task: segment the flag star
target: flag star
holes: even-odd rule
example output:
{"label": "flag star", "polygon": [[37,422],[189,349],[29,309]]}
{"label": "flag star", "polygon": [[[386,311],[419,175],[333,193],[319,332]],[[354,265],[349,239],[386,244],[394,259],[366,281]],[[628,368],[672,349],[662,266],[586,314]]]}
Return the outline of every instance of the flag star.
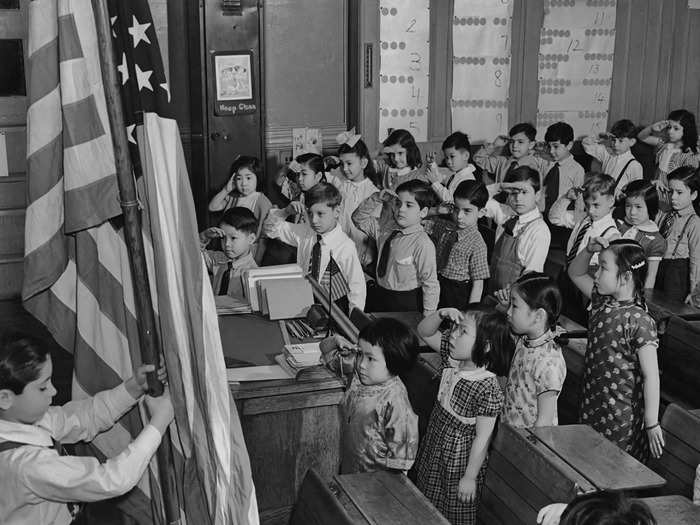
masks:
{"label": "flag star", "polygon": [[116,23],[118,17],[116,16],[110,18],[112,30],[112,34],[113,38],[116,38],[116,33],[114,29],[114,27]]}
{"label": "flag star", "polygon": [[144,87],[152,91],[153,91],[152,84],[151,86],[150,78],[154,71],[150,70],[143,71],[139,68],[138,64],[134,64],[135,68],[138,90],[141,91]]}
{"label": "flag star", "polygon": [[171,100],[171,95],[168,83],[167,82],[159,84],[159,86],[167,92],[167,99],[169,103]]}
{"label": "flag star", "polygon": [[151,26],[151,23],[140,24],[136,18],[136,17],[132,15],[132,26],[128,28],[128,32],[132,35],[133,43],[133,47],[136,48],[140,41],[143,40],[149,44],[151,43],[149,39],[146,34],[146,30]]}
{"label": "flag star", "polygon": [[137,144],[137,141],[135,140],[134,133],[136,125],[135,124],[131,124],[126,127],[127,133],[128,141],[132,143]]}
{"label": "flag star", "polygon": [[122,62],[118,67],[117,65],[117,69],[121,75],[122,83],[123,86],[129,79],[129,74],[127,65],[127,61],[125,53],[123,53],[122,58]]}

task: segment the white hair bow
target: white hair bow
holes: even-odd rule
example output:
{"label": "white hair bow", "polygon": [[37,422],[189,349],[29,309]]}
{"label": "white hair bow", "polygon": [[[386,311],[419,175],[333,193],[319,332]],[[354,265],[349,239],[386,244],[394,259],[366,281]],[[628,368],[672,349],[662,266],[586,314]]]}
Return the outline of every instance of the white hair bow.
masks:
{"label": "white hair bow", "polygon": [[339,145],[346,144],[351,147],[354,147],[357,142],[361,139],[361,135],[356,133],[355,127],[351,128],[353,129],[338,134],[336,137],[336,141]]}

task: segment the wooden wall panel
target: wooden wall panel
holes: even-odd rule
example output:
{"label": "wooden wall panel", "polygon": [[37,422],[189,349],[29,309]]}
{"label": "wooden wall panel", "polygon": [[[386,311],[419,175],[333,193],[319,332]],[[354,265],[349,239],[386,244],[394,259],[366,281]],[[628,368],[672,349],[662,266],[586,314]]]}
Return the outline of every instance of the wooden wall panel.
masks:
{"label": "wooden wall panel", "polygon": [[700,10],[689,10],[687,0],[618,0],[616,27],[616,37],[609,124],[621,118],[629,118],[639,125],[646,124],[665,118],[671,110],[681,108],[689,109],[697,116],[700,111],[700,60],[697,53],[700,48]]}

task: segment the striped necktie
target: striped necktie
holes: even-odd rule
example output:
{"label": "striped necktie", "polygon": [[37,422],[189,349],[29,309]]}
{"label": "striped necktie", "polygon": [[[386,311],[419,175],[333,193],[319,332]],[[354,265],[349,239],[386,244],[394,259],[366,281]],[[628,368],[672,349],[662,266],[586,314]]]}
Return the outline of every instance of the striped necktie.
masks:
{"label": "striped necktie", "polygon": [[320,276],[321,250],[321,245],[322,235],[317,234],[316,238],[316,242],[313,246],[311,254],[310,266],[309,271],[311,275],[314,280],[318,281]]}
{"label": "striped necktie", "polygon": [[567,266],[570,265],[573,260],[577,255],[582,242],[584,237],[590,229],[592,225],[590,218],[586,218],[584,223],[581,226],[578,232],[571,249],[567,255]]}
{"label": "striped necktie", "polygon": [[679,213],[672,211],[667,214],[664,218],[660,226],[659,230],[661,234],[664,238],[668,238],[669,235]]}

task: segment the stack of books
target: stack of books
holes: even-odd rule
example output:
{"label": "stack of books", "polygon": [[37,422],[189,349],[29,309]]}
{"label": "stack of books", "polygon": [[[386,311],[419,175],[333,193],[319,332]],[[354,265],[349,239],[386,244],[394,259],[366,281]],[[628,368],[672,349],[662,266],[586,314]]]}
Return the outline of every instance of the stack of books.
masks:
{"label": "stack of books", "polygon": [[233,297],[226,295],[222,295],[220,296],[215,296],[216,311],[218,315],[231,315],[252,313],[252,311],[249,303],[243,299]]}
{"label": "stack of books", "polygon": [[290,367],[297,371],[301,369],[319,365],[322,364],[321,359],[321,352],[319,342],[314,342],[312,343],[290,344],[284,346],[284,356]]}

